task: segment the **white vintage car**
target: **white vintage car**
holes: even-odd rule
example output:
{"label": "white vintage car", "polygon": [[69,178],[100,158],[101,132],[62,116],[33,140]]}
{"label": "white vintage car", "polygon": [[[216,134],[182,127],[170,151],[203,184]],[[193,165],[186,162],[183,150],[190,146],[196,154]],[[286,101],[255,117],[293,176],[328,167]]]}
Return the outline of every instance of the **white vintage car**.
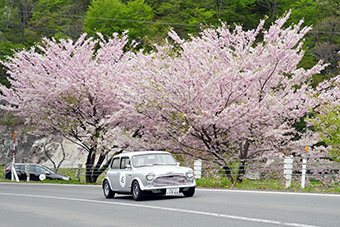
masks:
{"label": "white vintage car", "polygon": [[105,198],[114,198],[115,193],[124,194],[131,194],[135,200],[143,200],[147,194],[170,195],[178,195],[182,192],[185,197],[190,197],[194,195],[196,183],[194,177],[194,173],[191,168],[179,166],[175,159],[169,152],[159,151],[140,151],[136,152],[127,152],[114,156],[112,160],[103,182],[103,190]]}

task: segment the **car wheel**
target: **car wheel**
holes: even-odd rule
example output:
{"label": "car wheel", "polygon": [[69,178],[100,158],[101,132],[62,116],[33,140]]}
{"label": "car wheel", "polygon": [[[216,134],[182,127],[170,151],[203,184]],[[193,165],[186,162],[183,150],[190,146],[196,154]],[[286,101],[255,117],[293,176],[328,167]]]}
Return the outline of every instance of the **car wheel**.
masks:
{"label": "car wheel", "polygon": [[139,185],[138,181],[134,181],[132,187],[132,193],[134,200],[139,201],[144,199],[145,195],[144,191],[141,190]]}
{"label": "car wheel", "polygon": [[192,197],[194,195],[195,191],[195,187],[193,187],[189,188],[187,191],[183,191],[184,196],[187,197]]}
{"label": "car wheel", "polygon": [[112,198],[114,197],[114,193],[111,189],[108,181],[106,179],[103,183],[103,188],[104,196],[107,198]]}

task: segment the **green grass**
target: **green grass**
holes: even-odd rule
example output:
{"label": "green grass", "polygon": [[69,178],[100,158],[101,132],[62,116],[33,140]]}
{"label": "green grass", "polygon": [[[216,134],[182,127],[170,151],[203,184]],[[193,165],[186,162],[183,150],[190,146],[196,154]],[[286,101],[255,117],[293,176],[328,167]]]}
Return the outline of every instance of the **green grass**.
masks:
{"label": "green grass", "polygon": [[217,188],[232,189],[255,190],[260,190],[283,191],[308,192],[338,193],[340,193],[340,188],[339,184],[325,185],[318,181],[313,181],[308,185],[304,186],[306,187],[302,189],[300,183],[292,181],[290,187],[286,188],[284,183],[286,182],[274,179],[260,180],[250,180],[246,179],[241,182],[243,183],[232,183],[228,178],[224,177],[215,178],[213,177],[204,177],[196,180],[197,187],[208,188]]}

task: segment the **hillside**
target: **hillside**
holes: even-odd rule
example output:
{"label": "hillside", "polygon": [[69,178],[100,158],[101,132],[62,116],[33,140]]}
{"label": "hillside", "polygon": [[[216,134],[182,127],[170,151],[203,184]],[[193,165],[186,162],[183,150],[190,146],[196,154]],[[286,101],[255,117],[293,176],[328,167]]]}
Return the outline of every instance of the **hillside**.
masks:
{"label": "hillside", "polygon": [[[57,165],[62,160],[62,166],[71,167],[76,167],[79,163],[84,164],[86,159],[86,153],[76,145],[66,140],[61,140],[53,139],[53,137],[39,137],[28,133],[29,127],[23,124],[22,119],[21,121],[16,118],[10,125],[7,121],[7,125],[3,123],[0,124],[0,133],[2,136],[0,139],[0,165],[5,165],[7,152],[8,154],[7,166],[12,163],[13,157],[13,151],[14,133],[16,136],[16,145],[15,149],[16,157],[16,162],[22,162],[27,163],[31,162],[35,163],[44,164],[50,167],[54,166],[49,160],[46,152]],[[12,119],[14,117],[4,111],[1,111],[1,119],[6,118]],[[63,161],[63,152],[64,152],[65,156]]]}

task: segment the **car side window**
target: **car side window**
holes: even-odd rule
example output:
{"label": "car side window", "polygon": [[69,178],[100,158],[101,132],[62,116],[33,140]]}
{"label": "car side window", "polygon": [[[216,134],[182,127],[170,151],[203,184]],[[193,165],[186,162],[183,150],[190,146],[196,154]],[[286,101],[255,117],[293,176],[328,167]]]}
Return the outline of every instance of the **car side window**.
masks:
{"label": "car side window", "polygon": [[36,166],[34,165],[30,165],[30,172],[36,172]]}
{"label": "car side window", "polygon": [[43,174],[45,174],[47,171],[43,168],[39,166],[36,166],[36,172]]}
{"label": "car side window", "polygon": [[126,169],[126,166],[129,165],[130,165],[130,161],[128,157],[123,157],[121,158],[120,169]]}
{"label": "car side window", "polygon": [[15,169],[18,170],[25,170],[25,166],[23,165],[22,165],[18,164],[20,165],[15,165]]}
{"label": "car side window", "polygon": [[111,167],[113,169],[119,169],[119,158],[114,158],[112,162]]}

